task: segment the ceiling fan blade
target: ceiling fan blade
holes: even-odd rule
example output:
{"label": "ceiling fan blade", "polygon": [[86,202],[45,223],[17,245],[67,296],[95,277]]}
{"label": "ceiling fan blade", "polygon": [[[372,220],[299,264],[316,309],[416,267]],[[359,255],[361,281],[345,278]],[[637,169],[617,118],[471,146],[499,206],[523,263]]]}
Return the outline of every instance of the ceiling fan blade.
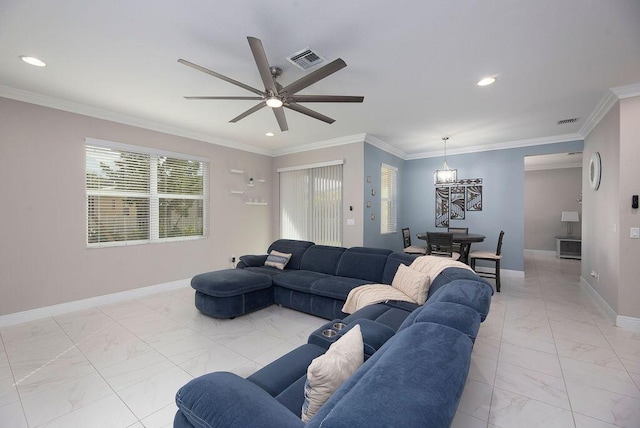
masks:
{"label": "ceiling fan blade", "polygon": [[236,96],[186,96],[182,98],[193,100],[249,100],[261,100],[264,98],[260,97],[252,97],[246,96],[248,97]]}
{"label": "ceiling fan blade", "polygon": [[235,123],[253,113],[257,111],[266,106],[266,102],[263,101],[255,106],[244,112],[238,116],[229,121],[231,123]]}
{"label": "ceiling fan blade", "polygon": [[315,71],[299,79],[283,88],[280,92],[285,92],[289,95],[292,95],[301,90],[338,71],[347,66],[347,64],[342,59],[338,58],[330,63]]}
{"label": "ceiling fan blade", "polygon": [[361,96],[348,96],[326,95],[295,95],[289,98],[296,102],[327,102],[350,103],[362,103],[365,97]]}
{"label": "ceiling fan blade", "polygon": [[257,94],[263,96],[265,95],[264,92],[252,87],[235,80],[213,71],[183,59],[178,59],[178,62],[185,65],[200,71],[218,78],[227,82],[233,84],[249,91]]}
{"label": "ceiling fan blade", "polygon": [[247,38],[259,72],[267,93],[271,92],[274,96],[278,94],[278,90],[271,73],[271,69],[269,64],[261,41],[254,37],[247,37]]}
{"label": "ceiling fan blade", "polygon": [[335,120],[303,106],[292,102],[284,104],[283,106],[293,110],[306,115],[330,124],[336,121]]}
{"label": "ceiling fan blade", "polygon": [[277,120],[281,131],[283,132],[288,130],[288,126],[284,112],[284,110],[281,106],[280,108],[272,108],[272,109]]}

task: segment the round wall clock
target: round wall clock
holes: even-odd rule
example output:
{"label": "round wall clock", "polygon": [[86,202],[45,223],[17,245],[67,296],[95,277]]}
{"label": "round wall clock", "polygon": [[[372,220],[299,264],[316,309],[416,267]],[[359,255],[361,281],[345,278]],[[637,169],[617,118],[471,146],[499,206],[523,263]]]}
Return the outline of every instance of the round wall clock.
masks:
{"label": "round wall clock", "polygon": [[599,152],[594,152],[591,157],[589,165],[589,177],[590,187],[594,190],[598,190],[600,184],[601,176],[601,158]]}

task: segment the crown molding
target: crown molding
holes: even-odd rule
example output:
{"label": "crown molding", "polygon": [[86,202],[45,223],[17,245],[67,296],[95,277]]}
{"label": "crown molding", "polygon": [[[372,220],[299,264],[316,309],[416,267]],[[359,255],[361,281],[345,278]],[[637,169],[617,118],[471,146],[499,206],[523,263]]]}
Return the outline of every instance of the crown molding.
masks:
{"label": "crown molding", "polygon": [[384,151],[404,160],[408,159],[407,158],[408,154],[397,148],[370,134],[365,134],[365,142]]}
{"label": "crown molding", "polygon": [[609,89],[620,99],[629,98],[631,97],[640,96],[640,83],[633,84],[623,86],[615,87]]}
{"label": "crown molding", "polygon": [[274,157],[297,153],[313,150],[315,150],[343,145],[364,142],[365,140],[366,134],[358,134],[326,140],[307,144],[279,149],[271,151],[270,155]]}
{"label": "crown molding", "polygon": [[577,168],[581,168],[583,163],[577,163],[566,163],[549,165],[527,166],[526,164],[524,170],[527,171],[550,170],[558,169]]}
{"label": "crown molding", "polygon": [[141,128],[218,145],[262,155],[271,155],[270,151],[263,149],[210,135],[164,124],[129,115],[57,98],[45,95],[0,85],[0,97],[16,100],[68,112]]}
{"label": "crown molding", "polygon": [[[501,150],[534,146],[567,142],[584,139],[581,135],[575,133],[571,134],[560,135],[530,139],[510,141],[506,142],[492,144],[472,146],[467,148],[452,150],[447,150],[447,155],[453,155],[474,153],[488,151]],[[411,154],[406,157],[406,160],[410,160],[437,157],[442,157],[442,151],[432,151],[430,152],[426,152]]]}
{"label": "crown molding", "polygon": [[578,132],[584,140],[595,127],[604,117],[615,104],[619,100],[612,90],[607,90],[585,122]]}

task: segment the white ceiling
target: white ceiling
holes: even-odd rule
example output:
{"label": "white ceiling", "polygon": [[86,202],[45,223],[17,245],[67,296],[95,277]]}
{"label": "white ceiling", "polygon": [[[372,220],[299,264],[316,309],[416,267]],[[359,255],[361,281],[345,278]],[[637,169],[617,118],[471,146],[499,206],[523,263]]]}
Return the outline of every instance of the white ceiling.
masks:
{"label": "white ceiling", "polygon": [[[484,0],[384,1],[380,0],[172,1],[3,0],[0,4],[0,95],[141,125],[268,154],[286,153],[324,142],[363,134],[392,147],[404,158],[441,154],[443,136],[449,136],[448,151],[453,153],[508,144],[564,141],[582,137],[590,118],[611,88],[640,84],[640,0],[538,0],[534,1]],[[330,125],[285,109],[290,130],[281,134],[273,115],[267,107],[234,124],[227,121],[254,105],[254,101],[184,101],[183,95],[254,95],[235,86],[177,63],[181,57],[257,88],[263,89],[246,37],[250,35],[262,40],[270,64],[285,69],[280,83],[287,85],[305,74],[284,58],[310,45],[330,61],[340,56],[349,66],[299,93],[304,94],[363,95],[364,104],[305,104],[337,121]],[[21,55],[37,56],[49,64],[44,68],[29,67],[17,58]],[[476,81],[488,75],[498,76],[495,85],[477,88]],[[577,123],[557,125],[557,120],[578,117]],[[275,137],[265,137],[266,131],[274,131]]]}

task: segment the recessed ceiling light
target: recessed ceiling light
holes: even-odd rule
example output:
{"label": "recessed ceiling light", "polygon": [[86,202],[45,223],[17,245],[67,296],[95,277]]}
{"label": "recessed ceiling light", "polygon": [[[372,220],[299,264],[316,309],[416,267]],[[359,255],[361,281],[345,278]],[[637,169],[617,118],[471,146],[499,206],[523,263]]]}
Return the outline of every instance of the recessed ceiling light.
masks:
{"label": "recessed ceiling light", "polygon": [[43,61],[37,58],[29,56],[20,56],[20,59],[25,62],[31,65],[39,67],[45,67],[46,63]]}
{"label": "recessed ceiling light", "polygon": [[487,86],[493,84],[496,80],[496,78],[494,77],[486,77],[477,82],[477,85],[480,86]]}
{"label": "recessed ceiling light", "polygon": [[267,132],[265,135],[269,137],[273,137],[275,134],[272,132]]}

